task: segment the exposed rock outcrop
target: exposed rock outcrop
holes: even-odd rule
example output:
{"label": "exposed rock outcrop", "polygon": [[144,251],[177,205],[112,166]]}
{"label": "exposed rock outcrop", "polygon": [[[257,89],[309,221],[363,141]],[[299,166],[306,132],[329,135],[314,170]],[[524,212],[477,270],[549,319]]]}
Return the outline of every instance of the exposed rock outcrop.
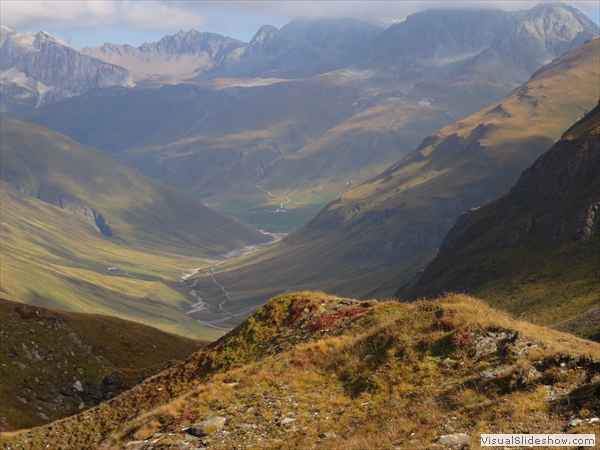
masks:
{"label": "exposed rock outcrop", "polygon": [[2,45],[0,50],[2,75],[1,90],[4,103],[13,103],[35,107],[81,94],[91,89],[114,86],[133,87],[134,85],[130,74],[126,69],[83,54],[43,31],[33,35],[18,34],[5,27],[2,31]]}

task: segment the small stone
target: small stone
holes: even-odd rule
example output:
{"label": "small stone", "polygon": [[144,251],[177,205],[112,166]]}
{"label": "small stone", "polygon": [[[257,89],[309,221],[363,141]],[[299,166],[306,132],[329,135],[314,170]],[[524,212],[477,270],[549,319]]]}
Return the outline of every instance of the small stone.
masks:
{"label": "small stone", "polygon": [[444,427],[444,431],[449,434],[451,434],[455,433],[455,429],[449,424],[446,424]]}
{"label": "small stone", "polygon": [[590,423],[595,423],[600,422],[600,419],[599,419],[595,417],[588,419],[589,424]]}
{"label": "small stone", "polygon": [[480,372],[480,377],[485,379],[488,378],[493,378],[498,377],[498,376],[508,372],[514,370],[515,366],[514,365],[510,365],[508,366],[498,367],[498,368],[486,371],[484,371]]}
{"label": "small stone", "polygon": [[438,441],[441,445],[460,445],[467,444],[474,439],[466,433],[456,433],[454,434],[441,436]]}
{"label": "small stone", "polygon": [[82,384],[78,379],[72,386],[74,389],[80,392],[84,391],[83,390],[83,388]]}
{"label": "small stone", "polygon": [[583,424],[583,420],[579,419],[574,419],[568,423],[568,427],[571,428],[573,428],[581,426]]}
{"label": "small stone", "polygon": [[215,431],[222,429],[225,424],[227,420],[225,417],[216,416],[205,420],[199,423],[193,425],[186,430],[188,434],[199,437],[205,436]]}
{"label": "small stone", "polygon": [[297,420],[293,418],[284,418],[284,419],[280,421],[279,425],[282,426],[284,426],[288,425],[293,422]]}
{"label": "small stone", "polygon": [[337,435],[334,433],[323,433],[319,435],[319,438],[324,439],[333,439],[337,438]]}
{"label": "small stone", "polygon": [[415,445],[419,444],[419,440],[417,439],[411,439],[413,440],[409,440],[408,443],[410,445]]}
{"label": "small stone", "polygon": [[81,402],[78,407],[80,410],[85,409],[85,405],[84,402]]}
{"label": "small stone", "polygon": [[363,363],[366,363],[376,358],[376,355],[371,354],[367,354],[362,360]]}
{"label": "small stone", "polygon": [[43,419],[45,420],[49,420],[49,417],[43,413],[38,413],[38,416]]}

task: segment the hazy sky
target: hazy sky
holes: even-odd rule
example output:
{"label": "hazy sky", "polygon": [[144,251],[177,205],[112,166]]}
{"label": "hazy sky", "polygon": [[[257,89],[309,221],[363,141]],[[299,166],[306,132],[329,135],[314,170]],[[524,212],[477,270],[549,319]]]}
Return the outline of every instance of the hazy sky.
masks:
{"label": "hazy sky", "polygon": [[[33,33],[43,29],[74,47],[99,46],[106,42],[138,46],[145,42],[155,42],[165,35],[174,34],[180,30],[212,31],[248,42],[261,25],[270,24],[280,28],[295,17],[335,17],[348,16],[386,21],[401,21],[408,15],[420,10],[443,7],[496,8],[507,10],[529,9],[541,1],[436,1],[375,1],[316,0],[306,1],[245,1],[241,0],[225,1],[171,1],[123,0],[117,1],[91,0],[0,0],[1,23],[20,33]],[[598,24],[600,12],[598,0],[588,1],[565,1],[585,13]]]}

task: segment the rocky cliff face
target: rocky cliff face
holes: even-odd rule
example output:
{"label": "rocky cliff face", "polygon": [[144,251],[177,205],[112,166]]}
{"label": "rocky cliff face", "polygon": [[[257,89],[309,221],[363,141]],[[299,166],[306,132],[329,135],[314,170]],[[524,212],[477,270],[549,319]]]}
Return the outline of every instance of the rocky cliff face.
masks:
{"label": "rocky cliff face", "polygon": [[114,86],[133,87],[134,85],[130,74],[126,69],[83,54],[77,51],[43,31],[33,35],[24,35],[16,33],[4,27],[0,53],[2,74],[2,103],[15,103],[34,107],[81,94],[91,89]]}
{"label": "rocky cliff face", "polygon": [[237,40],[214,33],[192,30],[188,32],[180,31],[174,35],[165,36],[159,42],[151,43],[145,43],[139,47],[135,47],[128,45],[105,44],[98,48],[82,48],[83,53],[126,68],[131,72],[135,80],[150,80],[168,82],[180,81],[188,78],[195,77],[230,64],[238,59],[240,52],[247,44]]}
{"label": "rocky cliff face", "polygon": [[[589,284],[598,283],[598,274],[592,266],[597,266],[599,253],[600,205],[600,123],[599,108],[597,105],[591,112],[569,129],[555,145],[522,174],[516,185],[504,196],[484,206],[464,213],[446,236],[440,247],[440,252],[423,273],[397,291],[395,296],[407,301],[423,296],[434,296],[445,291],[483,292],[492,299],[507,294],[508,290],[528,292],[531,299],[535,297],[531,290],[541,291],[556,280],[560,280],[568,292],[560,295],[559,300],[551,289],[544,301],[564,307],[573,298],[578,299],[571,308],[585,313]],[[535,275],[524,284],[522,279],[524,272]],[[518,305],[518,313],[528,313],[527,305]],[[562,311],[559,323],[569,317],[570,312]],[[597,308],[597,292],[591,294],[595,297],[593,308]]]}

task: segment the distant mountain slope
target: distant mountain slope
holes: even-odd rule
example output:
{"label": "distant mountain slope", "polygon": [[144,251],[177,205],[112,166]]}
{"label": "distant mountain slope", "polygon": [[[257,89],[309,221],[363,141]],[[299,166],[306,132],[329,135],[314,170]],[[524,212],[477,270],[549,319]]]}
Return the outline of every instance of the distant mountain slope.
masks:
{"label": "distant mountain slope", "polygon": [[[417,149],[377,177],[345,193],[327,206],[307,225],[291,234],[277,245],[221,268],[214,274],[242,308],[259,303],[267,296],[290,289],[318,289],[365,298],[392,295],[398,287],[411,279],[435,254],[444,236],[462,212],[486,203],[508,191],[523,170],[533,163],[573,123],[594,106],[600,94],[600,39],[594,39],[560,57],[536,73],[532,79],[501,101],[426,138]],[[197,278],[200,292],[210,292],[217,301],[219,294],[202,278]]]}
{"label": "distant mountain slope", "polygon": [[0,328],[2,332],[2,350],[0,357],[2,368],[0,375],[0,405],[2,412],[0,419],[1,431],[38,426],[78,413],[114,396],[166,368],[169,361],[186,359],[189,355],[197,351],[202,343],[176,335],[166,333],[148,326],[112,317],[53,310],[0,299]]}
{"label": "distant mountain slope", "polygon": [[191,336],[216,337],[222,333],[201,326],[185,313],[190,305],[198,301],[181,282],[183,273],[210,263],[205,260],[248,245],[271,240],[267,236],[220,211],[214,210],[125,166],[99,150],[83,146],[58,133],[33,124],[2,116],[0,151],[0,169],[2,204],[1,295],[10,300],[83,312],[95,312],[144,322],[165,330]]}
{"label": "distant mountain slope", "polygon": [[114,86],[133,87],[134,85],[130,74],[126,69],[89,56],[77,51],[44,31],[35,34],[25,35],[16,33],[2,25],[2,42],[0,51],[1,63],[1,77],[2,111],[14,109],[18,110],[36,107],[59,100],[82,94],[92,89]]}
{"label": "distant mountain slope", "polygon": [[96,448],[105,449],[208,448],[219,450],[245,447],[265,449],[331,449],[370,450],[401,447],[416,449],[457,447],[455,442],[468,442],[477,447],[482,433],[507,433],[550,434],[569,433],[594,434],[598,428],[596,418],[600,344],[520,321],[467,296],[450,295],[436,301],[413,304],[364,302],[305,292],[275,297],[233,332],[188,359],[115,398],[77,416],[19,433],[1,435],[0,442],[7,448]]}
{"label": "distant mountain slope", "polygon": [[463,214],[446,236],[440,247],[440,252],[423,273],[397,291],[395,296],[402,300],[409,300],[424,296],[434,296],[446,291],[474,292],[495,306],[546,325],[562,326],[583,336],[600,335],[599,277],[598,268],[600,257],[600,171],[600,125],[599,106],[593,110],[568,130],[556,144],[524,172],[509,193],[491,203]]}
{"label": "distant mountain slope", "polygon": [[155,43],[146,43],[137,48],[127,45],[106,44],[98,48],[83,48],[83,53],[126,68],[131,72],[135,80],[143,84],[177,83],[186,80],[202,81],[217,77],[248,77],[303,78],[347,66],[365,57],[374,38],[384,29],[356,19],[319,19],[297,18],[280,29],[267,24],[260,28],[249,43],[212,33],[193,30],[166,37]]}
{"label": "distant mountain slope", "polygon": [[107,237],[94,229],[87,218],[42,201],[18,191],[0,179],[2,254],[0,261],[0,291],[3,298],[44,307],[114,316],[147,324],[166,331],[190,337],[211,340],[222,334],[217,330],[203,327],[185,313],[198,300],[189,294],[189,288],[178,282],[184,273],[208,263],[197,258],[153,248],[141,249],[114,238]]}
{"label": "distant mountain slope", "polygon": [[600,34],[600,29],[590,18],[573,7],[559,3],[545,3],[528,10],[513,12],[494,10],[430,10],[410,15],[405,21],[392,26],[374,41],[370,56],[362,65],[366,67],[392,71],[398,77],[415,81],[446,78],[475,77],[486,77],[499,83],[506,83],[512,80],[524,83],[533,72],[567,51]]}
{"label": "distant mountain slope", "polygon": [[287,79],[308,77],[349,66],[365,57],[370,50],[373,41],[384,29],[353,18],[333,19],[318,19],[296,18],[279,30],[273,26],[265,25],[261,27],[241,54],[238,61],[221,72],[218,76],[230,76],[243,77],[254,76],[283,78]]}
{"label": "distant mountain slope", "polygon": [[245,47],[246,43],[214,33],[191,30],[187,32],[181,31],[175,35],[166,36],[156,43],[145,43],[141,46],[136,48],[129,45],[117,45],[108,43],[98,48],[83,48],[81,52],[108,62],[127,68],[135,81],[150,81],[156,83],[176,83],[189,78],[197,77],[204,73],[227,65],[236,60],[236,50]]}
{"label": "distant mountain slope", "polygon": [[36,198],[58,206],[86,217],[105,235],[132,245],[154,250],[159,249],[190,255],[218,255],[253,243],[268,241],[261,233],[220,211],[215,210],[137,172],[117,161],[103,152],[77,143],[63,135],[40,126],[2,116],[1,163],[0,178],[19,190]]}

